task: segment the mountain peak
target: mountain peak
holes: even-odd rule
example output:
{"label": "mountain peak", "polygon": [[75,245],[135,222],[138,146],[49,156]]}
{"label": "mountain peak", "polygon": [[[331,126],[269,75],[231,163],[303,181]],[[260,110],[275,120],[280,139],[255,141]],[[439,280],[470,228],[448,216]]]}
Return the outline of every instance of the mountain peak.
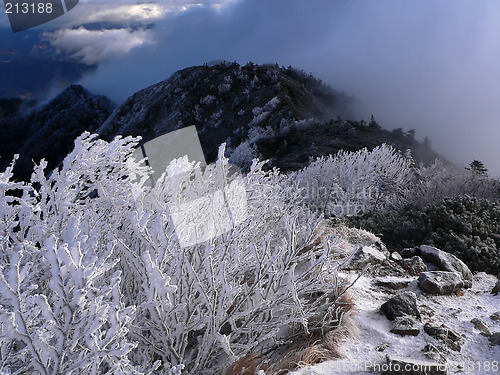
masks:
{"label": "mountain peak", "polygon": [[236,63],[224,62],[212,65],[195,66],[176,72],[168,79],[158,83],[136,93],[114,112],[98,131],[107,140],[117,134],[128,135],[141,135],[145,141],[174,130],[195,124],[208,162],[215,159],[218,145],[226,141],[229,147],[235,148],[246,138],[252,128],[264,128],[278,129],[282,123],[313,118],[321,119],[339,115],[348,117],[353,99],[328,87],[311,75],[290,67],[286,68],[271,64],[257,65],[252,63],[242,66]]}

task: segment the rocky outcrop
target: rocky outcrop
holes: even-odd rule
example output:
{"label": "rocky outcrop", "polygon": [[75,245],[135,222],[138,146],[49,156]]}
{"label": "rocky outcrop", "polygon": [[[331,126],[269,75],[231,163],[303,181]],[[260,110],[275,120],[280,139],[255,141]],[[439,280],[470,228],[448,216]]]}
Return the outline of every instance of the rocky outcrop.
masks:
{"label": "rocky outcrop", "polygon": [[417,299],[415,293],[407,291],[408,292],[402,292],[390,299],[382,305],[380,309],[388,319],[392,321],[399,317],[412,316],[420,320],[421,316],[416,303]]}
{"label": "rocky outcrop", "polygon": [[351,270],[362,270],[366,266],[372,264],[380,264],[386,260],[386,255],[380,251],[370,246],[360,246],[354,253],[350,259],[343,266],[344,269]]}
{"label": "rocky outcrop", "polygon": [[444,343],[444,345],[453,350],[459,352],[461,351],[461,347],[463,340],[461,335],[445,326],[444,324],[440,326],[434,326],[429,323],[424,323],[424,330],[427,334]]}
{"label": "rocky outcrop", "polygon": [[457,272],[435,271],[431,271],[429,272],[422,272],[419,277],[418,282],[419,288],[426,292],[436,295],[448,295],[460,289],[464,284],[461,277]]}
{"label": "rocky outcrop", "polygon": [[413,257],[409,259],[405,259],[400,262],[400,265],[412,276],[416,276],[420,275],[420,273],[428,271],[428,267],[427,266],[422,259],[418,256],[413,256]]}
{"label": "rocky outcrop", "polygon": [[452,254],[446,252],[431,246],[423,245],[419,247],[419,253],[420,257],[426,261],[431,262],[437,266],[444,271],[454,272],[458,272],[461,276],[463,281],[464,287],[469,288],[472,286],[472,273],[465,263]]}
{"label": "rocky outcrop", "polygon": [[495,285],[491,292],[491,294],[498,295],[500,292],[500,279]]}
{"label": "rocky outcrop", "polygon": [[396,318],[393,323],[393,327],[391,328],[390,332],[403,336],[407,335],[416,336],[420,333],[420,325],[418,321],[412,316],[405,316]]}

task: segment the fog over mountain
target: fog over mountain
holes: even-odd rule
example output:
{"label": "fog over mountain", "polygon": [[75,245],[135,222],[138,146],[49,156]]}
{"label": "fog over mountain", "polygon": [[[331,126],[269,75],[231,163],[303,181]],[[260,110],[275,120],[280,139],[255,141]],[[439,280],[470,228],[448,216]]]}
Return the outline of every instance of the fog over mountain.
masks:
{"label": "fog over mountain", "polygon": [[106,95],[120,103],[138,90],[165,79],[179,69],[215,60],[264,63],[268,62],[297,67],[313,74],[335,88],[357,98],[360,104],[358,117],[368,119],[372,113],[380,123],[389,128],[415,128],[418,139],[428,136],[432,140],[434,148],[450,159],[464,165],[475,159],[482,160],[493,175],[500,175],[499,154],[496,150],[500,135],[498,124],[500,109],[496,103],[500,93],[500,76],[496,62],[500,56],[500,46],[496,41],[500,25],[495,19],[500,10],[500,3],[493,0],[477,2],[461,0],[399,2],[358,0],[340,1],[258,0],[169,1],[146,3],[135,1],[84,1],[70,13],[54,22],[59,30],[49,30],[46,36],[59,50],[83,61],[100,63],[98,71],[80,82],[94,92]]}

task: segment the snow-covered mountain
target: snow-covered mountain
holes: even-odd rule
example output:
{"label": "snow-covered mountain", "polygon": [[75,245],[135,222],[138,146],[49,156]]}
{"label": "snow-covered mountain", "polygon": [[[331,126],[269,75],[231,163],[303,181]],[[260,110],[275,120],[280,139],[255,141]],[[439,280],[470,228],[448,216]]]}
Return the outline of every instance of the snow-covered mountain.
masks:
{"label": "snow-covered mountain", "polygon": [[20,178],[28,179],[33,160],[37,162],[44,157],[49,161],[49,167],[56,166],[73,146],[73,141],[82,131],[97,132],[107,141],[118,135],[141,136],[144,142],[179,128],[195,125],[208,163],[214,161],[220,144],[226,141],[228,154],[232,163],[246,169],[253,158],[270,159],[269,166],[279,167],[283,170],[297,170],[307,165],[311,157],[334,154],[341,150],[355,151],[364,147],[371,149],[383,143],[390,144],[403,151],[411,149],[416,161],[430,162],[439,156],[430,149],[429,143],[419,143],[411,130],[404,132],[401,128],[391,131],[384,129],[373,119],[369,122],[348,120],[355,115],[356,103],[354,99],[329,87],[311,75],[290,67],[286,68],[273,65],[222,63],[191,67],[175,73],[168,79],[137,92],[110,115],[112,106],[107,98],[90,94],[81,86],[71,86],[47,105],[27,116],[18,118],[0,119],[1,142],[3,146],[1,166],[7,166],[15,152],[22,154],[13,173]]}
{"label": "snow-covered mountain", "polygon": [[339,115],[349,116],[351,99],[344,94],[334,91],[313,77],[293,68],[281,68],[276,65],[261,65],[249,64],[242,66],[235,63],[220,63],[218,64],[192,67],[179,71],[166,80],[149,87],[136,93],[114,112],[98,131],[104,138],[109,139],[117,134],[132,135],[140,135],[146,140],[173,130],[192,125],[196,126],[206,155],[209,160],[214,160],[218,145],[226,141],[229,147],[235,148],[256,129],[277,129],[296,120],[328,118]]}
{"label": "snow-covered mountain", "polygon": [[405,132],[401,129],[392,132],[381,128],[374,119],[369,123],[348,120],[355,116],[356,101],[345,94],[334,90],[311,75],[290,67],[286,68],[275,65],[257,65],[250,63],[244,66],[234,63],[222,62],[217,64],[191,67],[175,73],[168,79],[137,92],[115,111],[99,129],[101,136],[109,140],[117,134],[130,135],[141,135],[145,141],[174,130],[194,124],[197,128],[205,155],[209,162],[215,159],[219,143],[226,142],[232,163],[245,167],[254,156],[271,160],[271,165],[286,169],[298,169],[306,165],[311,157],[338,153],[341,149],[354,151],[364,147],[373,148],[382,143],[391,144],[402,150],[411,149],[418,161],[431,162],[439,155],[431,151],[427,144],[421,144],[414,139],[414,131]]}
{"label": "snow-covered mountain", "polygon": [[19,154],[14,171],[17,178],[28,180],[33,168],[33,161],[39,163],[42,158],[47,159],[49,168],[55,168],[73,148],[75,139],[84,131],[95,132],[112,111],[113,105],[111,101],[105,97],[91,94],[81,86],[72,85],[46,105],[25,116],[20,117],[0,119],[0,138],[1,142],[0,155],[0,168],[4,169],[12,160],[13,154]]}

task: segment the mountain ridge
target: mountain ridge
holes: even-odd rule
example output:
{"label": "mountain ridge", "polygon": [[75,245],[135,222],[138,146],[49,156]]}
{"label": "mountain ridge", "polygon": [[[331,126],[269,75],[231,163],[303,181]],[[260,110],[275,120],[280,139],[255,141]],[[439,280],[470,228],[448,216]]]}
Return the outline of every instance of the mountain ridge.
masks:
{"label": "mountain ridge", "polygon": [[404,132],[401,128],[391,131],[383,129],[373,118],[370,122],[345,120],[354,116],[355,99],[331,88],[309,74],[291,67],[280,67],[276,64],[258,65],[251,63],[242,66],[236,63],[224,62],[216,64],[190,67],[174,73],[170,78],[139,91],[114,110],[109,98],[91,94],[81,86],[72,85],[45,106],[23,117],[0,119],[0,133],[3,145],[1,155],[0,167],[8,166],[14,153],[21,154],[14,171],[19,178],[29,179],[33,161],[38,163],[42,157],[49,161],[49,169],[57,166],[71,149],[75,138],[84,131],[95,132],[107,141],[118,135],[142,136],[142,143],[179,128],[195,125],[208,163],[215,161],[219,144],[226,142],[227,154],[232,163],[246,169],[254,157],[269,160],[268,168],[278,167],[284,170],[296,170],[306,166],[311,158],[336,153],[340,150],[354,151],[366,147],[371,149],[383,143],[392,145],[404,152],[410,148],[416,160],[430,163],[440,156],[432,151],[428,143],[420,143],[414,137],[414,131]]}
{"label": "mountain ridge", "polygon": [[24,180],[28,180],[33,169],[33,162],[38,163],[43,157],[47,160],[49,169],[55,168],[73,148],[75,139],[85,130],[95,132],[100,124],[108,117],[115,105],[106,97],[92,94],[81,86],[71,85],[46,105],[33,111],[27,115],[19,117],[0,119],[0,137],[2,145],[0,153],[0,168],[5,168],[12,160],[14,154],[21,155],[15,164],[14,171],[16,177]]}

